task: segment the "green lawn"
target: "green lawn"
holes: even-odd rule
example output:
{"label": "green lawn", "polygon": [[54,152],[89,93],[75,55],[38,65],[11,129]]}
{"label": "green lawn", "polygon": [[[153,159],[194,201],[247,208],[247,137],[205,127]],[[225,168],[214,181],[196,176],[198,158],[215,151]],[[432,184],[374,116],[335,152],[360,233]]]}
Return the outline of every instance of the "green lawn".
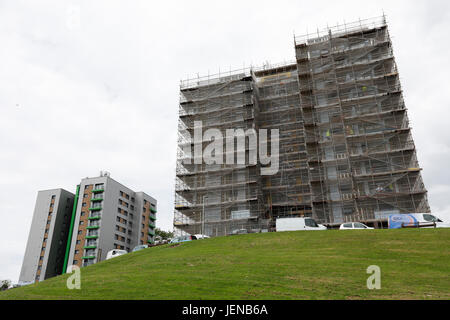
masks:
{"label": "green lawn", "polygon": [[[67,275],[53,278],[41,283],[0,293],[0,299],[450,299],[450,229],[445,229],[299,232],[254,234],[217,238],[190,242],[174,247],[163,246],[146,249],[81,269],[81,290],[67,290],[66,283]],[[366,270],[369,265],[378,265],[381,269],[381,290],[368,290],[366,286],[367,275]]]}

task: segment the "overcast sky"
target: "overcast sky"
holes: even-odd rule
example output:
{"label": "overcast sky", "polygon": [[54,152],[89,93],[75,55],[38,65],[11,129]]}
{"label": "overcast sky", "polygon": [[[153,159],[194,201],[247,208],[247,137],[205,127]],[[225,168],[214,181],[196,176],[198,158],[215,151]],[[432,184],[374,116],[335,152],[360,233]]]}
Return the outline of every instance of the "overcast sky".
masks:
{"label": "overcast sky", "polygon": [[275,63],[294,60],[293,34],[303,34],[308,30],[381,15],[384,10],[387,16],[415,140],[432,211],[450,221],[450,173],[447,169],[450,164],[449,103],[450,2],[446,0],[337,1],[152,1],[72,0],[36,1],[0,0],[0,224],[0,279],[10,279],[17,283],[31,222],[37,190],[61,187],[72,192],[83,177],[97,176],[100,170],[110,171],[113,178],[137,191],[143,190],[158,200],[158,227],[168,230],[172,228],[176,154],[179,81],[190,75],[205,74],[268,62]]}

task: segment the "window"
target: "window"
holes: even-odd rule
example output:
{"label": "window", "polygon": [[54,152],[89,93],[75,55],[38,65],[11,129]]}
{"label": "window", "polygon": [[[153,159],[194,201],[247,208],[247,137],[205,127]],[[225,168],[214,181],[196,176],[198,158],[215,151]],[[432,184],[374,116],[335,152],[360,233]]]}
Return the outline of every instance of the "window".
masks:
{"label": "window", "polygon": [[116,217],[116,221],[119,222],[121,222],[121,218],[120,217]]}
{"label": "window", "polygon": [[145,224],[142,224],[142,228],[144,229],[145,228]]}
{"label": "window", "polygon": [[355,228],[360,228],[364,229],[367,227],[361,223],[354,223]]}
{"label": "window", "polygon": [[305,219],[305,224],[307,227],[311,227],[316,228],[318,227],[317,223],[312,219]]}
{"label": "window", "polygon": [[144,206],[143,208],[143,212],[145,213],[146,212],[146,208]]}
{"label": "window", "polygon": [[84,216],[85,214],[85,212],[83,210],[81,213],[81,216]]}
{"label": "window", "polygon": [[343,227],[348,228],[352,228],[352,224],[350,223],[346,223],[348,224],[344,224]]}
{"label": "window", "polygon": [[88,194],[84,194],[83,197],[83,198],[87,198],[88,196]]}
{"label": "window", "polygon": [[81,230],[79,230],[78,233],[78,235],[81,235],[83,231]]}
{"label": "window", "polygon": [[119,231],[120,229],[120,228],[117,224],[116,226],[116,231]]}
{"label": "window", "polygon": [[82,203],[82,207],[86,207],[87,204],[84,202]]}
{"label": "window", "polygon": [[78,261],[77,260],[73,260],[73,265],[77,265],[78,263]]}
{"label": "window", "polygon": [[[134,206],[132,204],[130,207],[131,210],[134,210]],[[128,204],[127,205],[128,207]]]}
{"label": "window", "polygon": [[76,243],[77,245],[81,243],[81,240],[77,240]]}
{"label": "window", "polygon": [[74,253],[74,254],[78,254],[79,252],[79,250],[75,250]]}
{"label": "window", "polygon": [[87,189],[91,186],[89,185],[85,185],[84,189],[86,190]]}
{"label": "window", "polygon": [[57,197],[54,195],[52,195],[51,199],[55,199]]}
{"label": "window", "polygon": [[428,214],[424,214],[423,217],[425,221],[430,222],[437,222],[437,218],[432,215]]}
{"label": "window", "polygon": [[84,225],[84,221],[80,221],[79,224],[80,225]]}
{"label": "window", "polygon": [[142,233],[141,231],[141,237],[145,236],[144,235],[143,231]]}
{"label": "window", "polygon": [[118,208],[118,213],[122,213],[122,209],[120,208]]}

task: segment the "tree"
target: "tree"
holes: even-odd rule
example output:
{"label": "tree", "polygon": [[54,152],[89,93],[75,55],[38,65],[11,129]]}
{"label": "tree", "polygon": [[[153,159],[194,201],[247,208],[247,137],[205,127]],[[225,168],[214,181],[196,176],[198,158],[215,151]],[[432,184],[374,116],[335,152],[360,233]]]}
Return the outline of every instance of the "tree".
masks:
{"label": "tree", "polygon": [[173,238],[174,234],[173,232],[165,231],[158,228],[156,228],[155,231],[155,235],[161,237],[161,239],[168,240],[166,239]]}
{"label": "tree", "polygon": [[0,280],[0,291],[3,291],[8,290],[11,285],[11,281],[9,280]]}

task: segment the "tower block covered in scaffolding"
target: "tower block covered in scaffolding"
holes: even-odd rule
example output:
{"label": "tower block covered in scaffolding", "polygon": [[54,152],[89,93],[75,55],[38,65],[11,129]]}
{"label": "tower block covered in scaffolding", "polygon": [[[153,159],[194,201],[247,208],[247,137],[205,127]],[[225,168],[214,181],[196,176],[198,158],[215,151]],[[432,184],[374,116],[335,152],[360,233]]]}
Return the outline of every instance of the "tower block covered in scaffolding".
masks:
{"label": "tower block covered in scaffolding", "polygon": [[[201,233],[211,236],[220,236],[236,232],[262,232],[274,230],[276,219],[286,217],[312,217],[318,222],[332,227],[345,222],[364,222],[377,228],[392,214],[430,212],[426,190],[423,182],[409,123],[391,42],[385,18],[381,17],[334,27],[295,38],[296,61],[280,64],[246,69],[228,73],[182,81],[180,89],[179,130],[174,226],[178,234],[194,234]],[[230,157],[237,159],[240,152],[245,152],[245,164],[206,163],[196,151],[208,150],[212,138],[200,136],[200,141],[193,142],[196,126],[201,126],[201,130],[215,129],[225,135],[226,130],[279,131],[276,139],[268,132],[266,140],[269,149],[275,141],[278,146],[278,168],[273,174],[265,175],[261,172],[267,165],[250,161],[250,154],[258,147],[246,142],[244,151],[223,149],[223,159]],[[265,139],[259,134],[258,142]]]}
{"label": "tower block covered in scaffolding", "polygon": [[354,221],[383,220],[387,214],[400,213],[426,212],[430,211],[412,136],[386,21],[384,17],[326,29],[295,39],[301,105],[304,118],[309,169],[309,181],[312,193],[313,216],[323,223],[334,223]]}

